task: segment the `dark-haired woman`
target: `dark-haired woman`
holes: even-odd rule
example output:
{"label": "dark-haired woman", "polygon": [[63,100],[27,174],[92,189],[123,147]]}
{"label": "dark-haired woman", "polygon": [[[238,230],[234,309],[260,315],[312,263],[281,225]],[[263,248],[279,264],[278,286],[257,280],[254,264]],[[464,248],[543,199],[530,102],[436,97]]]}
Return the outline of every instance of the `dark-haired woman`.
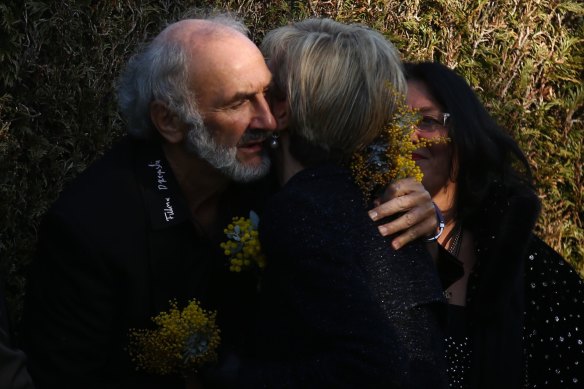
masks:
{"label": "dark-haired woman", "polygon": [[413,155],[424,174],[423,183],[445,216],[446,227],[438,242],[461,262],[461,277],[446,289],[445,295],[449,301],[449,325],[447,339],[447,353],[451,386],[464,388],[581,387],[584,383],[584,285],[577,274],[563,258],[532,232],[541,206],[532,185],[532,176],[527,160],[517,144],[490,116],[464,79],[448,68],[438,63],[420,63],[405,65],[408,82],[408,104],[419,111],[422,117],[413,139],[447,136],[452,142],[416,150]]}

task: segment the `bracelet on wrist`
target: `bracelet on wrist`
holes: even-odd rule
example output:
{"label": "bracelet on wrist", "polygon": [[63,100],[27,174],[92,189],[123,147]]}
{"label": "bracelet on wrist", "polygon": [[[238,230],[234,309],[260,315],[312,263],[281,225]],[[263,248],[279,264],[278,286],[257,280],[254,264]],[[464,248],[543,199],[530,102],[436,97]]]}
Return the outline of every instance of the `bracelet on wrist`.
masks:
{"label": "bracelet on wrist", "polygon": [[437,221],[438,219],[438,229],[437,234],[433,236],[425,239],[426,242],[431,242],[435,241],[440,237],[444,230],[445,224],[444,218],[441,212],[437,206],[433,201],[432,203],[433,205],[435,210]]}

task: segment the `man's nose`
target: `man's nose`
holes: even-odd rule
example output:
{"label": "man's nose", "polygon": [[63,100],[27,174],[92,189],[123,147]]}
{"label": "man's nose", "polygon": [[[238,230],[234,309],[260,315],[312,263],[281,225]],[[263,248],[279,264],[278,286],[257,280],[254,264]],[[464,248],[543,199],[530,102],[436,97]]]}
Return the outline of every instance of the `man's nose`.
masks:
{"label": "man's nose", "polygon": [[264,95],[261,95],[254,106],[254,110],[253,114],[254,116],[252,120],[251,127],[254,128],[269,131],[274,131],[277,126],[276,121],[271,111],[268,103]]}

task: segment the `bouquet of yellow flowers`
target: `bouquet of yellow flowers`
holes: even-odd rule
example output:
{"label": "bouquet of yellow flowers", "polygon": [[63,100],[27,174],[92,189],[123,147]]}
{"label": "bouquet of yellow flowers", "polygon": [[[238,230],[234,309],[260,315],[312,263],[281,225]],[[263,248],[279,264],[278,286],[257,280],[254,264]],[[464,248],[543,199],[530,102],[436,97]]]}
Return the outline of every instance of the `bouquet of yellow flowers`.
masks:
{"label": "bouquet of yellow flowers", "polygon": [[239,217],[234,217],[229,225],[223,230],[228,240],[219,245],[224,250],[224,254],[229,258],[230,267],[230,271],[237,272],[244,270],[261,271],[265,266],[266,261],[264,255],[261,250],[258,233],[259,217],[254,211],[250,211],[249,218]]}
{"label": "bouquet of yellow flowers", "polygon": [[435,144],[448,143],[451,139],[447,137],[421,138],[415,144],[412,140],[412,134],[415,130],[420,117],[417,111],[407,106],[404,97],[400,95],[397,99],[397,107],[391,120],[376,140],[358,152],[354,154],[351,163],[351,168],[354,180],[363,192],[368,202],[392,181],[409,177],[413,177],[421,182],[423,174],[411,156],[414,150]]}
{"label": "bouquet of yellow flowers", "polygon": [[215,322],[216,312],[209,312],[202,309],[196,300],[192,300],[184,309],[180,310],[177,305],[176,301],[171,301],[169,311],[163,312],[152,318],[153,322],[158,326],[154,329],[135,329],[130,332],[130,342],[129,349],[130,355],[137,368],[155,374],[163,375],[180,373],[186,375],[192,374],[205,363],[215,361],[217,357],[217,348],[220,342],[220,331]]}

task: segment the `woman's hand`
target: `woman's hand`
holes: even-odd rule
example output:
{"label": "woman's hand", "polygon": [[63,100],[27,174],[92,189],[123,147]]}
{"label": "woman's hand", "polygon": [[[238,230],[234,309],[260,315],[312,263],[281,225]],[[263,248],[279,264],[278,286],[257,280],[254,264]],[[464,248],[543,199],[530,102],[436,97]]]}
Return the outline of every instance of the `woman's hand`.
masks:
{"label": "woman's hand", "polygon": [[410,242],[422,237],[426,237],[435,235],[438,225],[435,209],[430,195],[421,183],[412,178],[406,178],[392,183],[387,187],[380,199],[375,200],[375,208],[369,211],[369,215],[373,221],[377,221],[386,217],[402,213],[399,217],[388,223],[379,226],[379,232],[384,236],[400,233],[392,241],[392,247],[397,250]]}

